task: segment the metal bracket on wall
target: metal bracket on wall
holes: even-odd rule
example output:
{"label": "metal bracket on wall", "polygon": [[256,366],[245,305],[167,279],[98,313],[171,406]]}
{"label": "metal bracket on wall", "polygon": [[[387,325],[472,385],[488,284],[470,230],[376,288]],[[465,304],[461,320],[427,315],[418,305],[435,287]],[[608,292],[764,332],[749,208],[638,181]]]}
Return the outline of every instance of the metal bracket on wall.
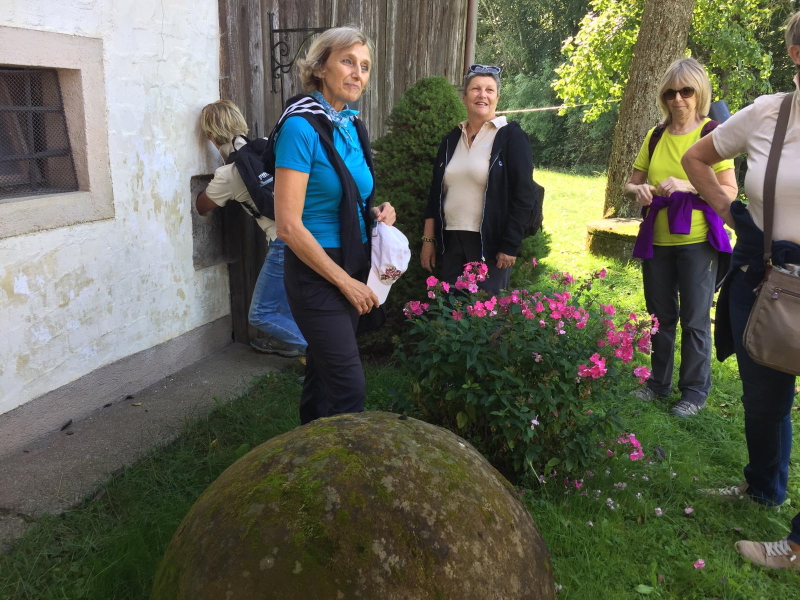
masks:
{"label": "metal bracket on wall", "polygon": [[[289,72],[307,41],[314,35],[330,29],[330,27],[312,28],[299,28],[277,29],[275,22],[275,13],[269,12],[270,55],[272,78],[272,93],[278,93],[276,81],[280,79],[282,74]],[[288,43],[279,39],[279,35],[283,33],[306,33],[307,35],[300,44],[296,52],[289,62],[285,63],[280,62],[285,58],[291,55]]]}

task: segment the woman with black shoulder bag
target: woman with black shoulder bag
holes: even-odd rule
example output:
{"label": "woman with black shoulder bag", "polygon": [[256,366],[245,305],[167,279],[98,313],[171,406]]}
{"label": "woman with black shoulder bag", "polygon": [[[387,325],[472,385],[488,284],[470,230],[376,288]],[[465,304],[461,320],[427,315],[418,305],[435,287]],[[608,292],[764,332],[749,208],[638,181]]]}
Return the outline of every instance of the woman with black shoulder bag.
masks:
{"label": "woman with black shoulder bag", "polygon": [[[735,352],[742,384],[749,464],[744,469],[745,482],[720,489],[702,490],[721,499],[747,500],[766,506],[778,506],[785,502],[792,442],[791,411],[795,394],[796,374],[800,372],[800,251],[800,77],[800,11],[787,22],[786,38],[789,55],[798,68],[794,93],[762,96],[696,144],[684,155],[683,164],[691,182],[738,235],[731,266],[717,305],[715,340],[720,361]],[[770,568],[800,571],[800,513],[793,518],[790,534],[784,539],[773,542],[738,541],[736,550],[753,563]],[[730,202],[714,180],[709,164],[747,152],[749,166],[744,186],[749,203]],[[785,289],[774,285],[775,278],[783,278]],[[782,318],[784,326],[775,327]]]}

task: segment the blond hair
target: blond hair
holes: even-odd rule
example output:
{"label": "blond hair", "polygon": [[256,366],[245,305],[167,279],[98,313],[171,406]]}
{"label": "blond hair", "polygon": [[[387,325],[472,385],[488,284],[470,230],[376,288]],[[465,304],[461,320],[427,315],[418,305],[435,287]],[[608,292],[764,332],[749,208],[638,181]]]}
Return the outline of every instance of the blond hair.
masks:
{"label": "blond hair", "polygon": [[786,23],[786,35],[785,33],[787,48],[793,45],[800,45],[800,11],[799,11],[790,16]]}
{"label": "blond hair", "polygon": [[327,60],[332,52],[346,48],[358,43],[365,44],[371,56],[374,55],[374,49],[371,41],[363,31],[353,26],[343,26],[327,30],[318,36],[311,45],[305,57],[297,61],[300,74],[301,84],[305,92],[321,91],[321,80],[317,75],[324,67]]}
{"label": "blond hair", "polygon": [[211,137],[216,144],[221,145],[231,142],[236,136],[247,134],[249,129],[244,117],[238,107],[229,100],[220,100],[207,105],[202,109],[200,117],[200,125],[205,134]]}
{"label": "blond hair", "polygon": [[672,116],[663,95],[669,89],[677,90],[683,87],[692,87],[695,91],[697,116],[704,119],[709,112],[711,101],[711,85],[705,69],[695,58],[683,58],[672,63],[668,68],[662,78],[658,89],[657,102],[658,107],[665,119],[664,124],[669,125],[672,121]]}

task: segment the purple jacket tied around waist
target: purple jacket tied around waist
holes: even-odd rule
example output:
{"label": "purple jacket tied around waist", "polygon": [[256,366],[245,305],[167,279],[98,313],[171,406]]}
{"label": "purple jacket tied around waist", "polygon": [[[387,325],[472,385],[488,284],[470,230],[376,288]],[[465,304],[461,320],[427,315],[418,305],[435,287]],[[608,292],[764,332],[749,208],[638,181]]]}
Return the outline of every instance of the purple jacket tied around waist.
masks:
{"label": "purple jacket tied around waist", "polygon": [[728,236],[724,229],[724,222],[707,203],[695,194],[680,192],[675,192],[668,198],[660,196],[653,196],[652,203],[649,207],[643,208],[643,220],[634,247],[633,254],[634,258],[649,259],[653,257],[654,228],[656,216],[660,210],[666,208],[667,212],[670,234],[689,234],[691,230],[692,214],[693,209],[702,210],[708,224],[708,241],[718,252],[731,253],[732,250]]}

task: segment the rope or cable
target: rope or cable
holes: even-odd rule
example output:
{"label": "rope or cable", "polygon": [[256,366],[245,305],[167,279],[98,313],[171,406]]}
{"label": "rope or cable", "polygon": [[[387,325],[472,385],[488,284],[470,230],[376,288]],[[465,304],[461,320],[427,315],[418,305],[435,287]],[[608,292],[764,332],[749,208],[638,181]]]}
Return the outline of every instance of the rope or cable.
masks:
{"label": "rope or cable", "polygon": [[575,105],[564,105],[548,107],[544,107],[498,111],[495,113],[499,115],[505,114],[538,112],[546,111],[566,109],[597,105],[601,104],[614,103],[619,102],[619,100],[609,100],[607,101],[599,102]]}

